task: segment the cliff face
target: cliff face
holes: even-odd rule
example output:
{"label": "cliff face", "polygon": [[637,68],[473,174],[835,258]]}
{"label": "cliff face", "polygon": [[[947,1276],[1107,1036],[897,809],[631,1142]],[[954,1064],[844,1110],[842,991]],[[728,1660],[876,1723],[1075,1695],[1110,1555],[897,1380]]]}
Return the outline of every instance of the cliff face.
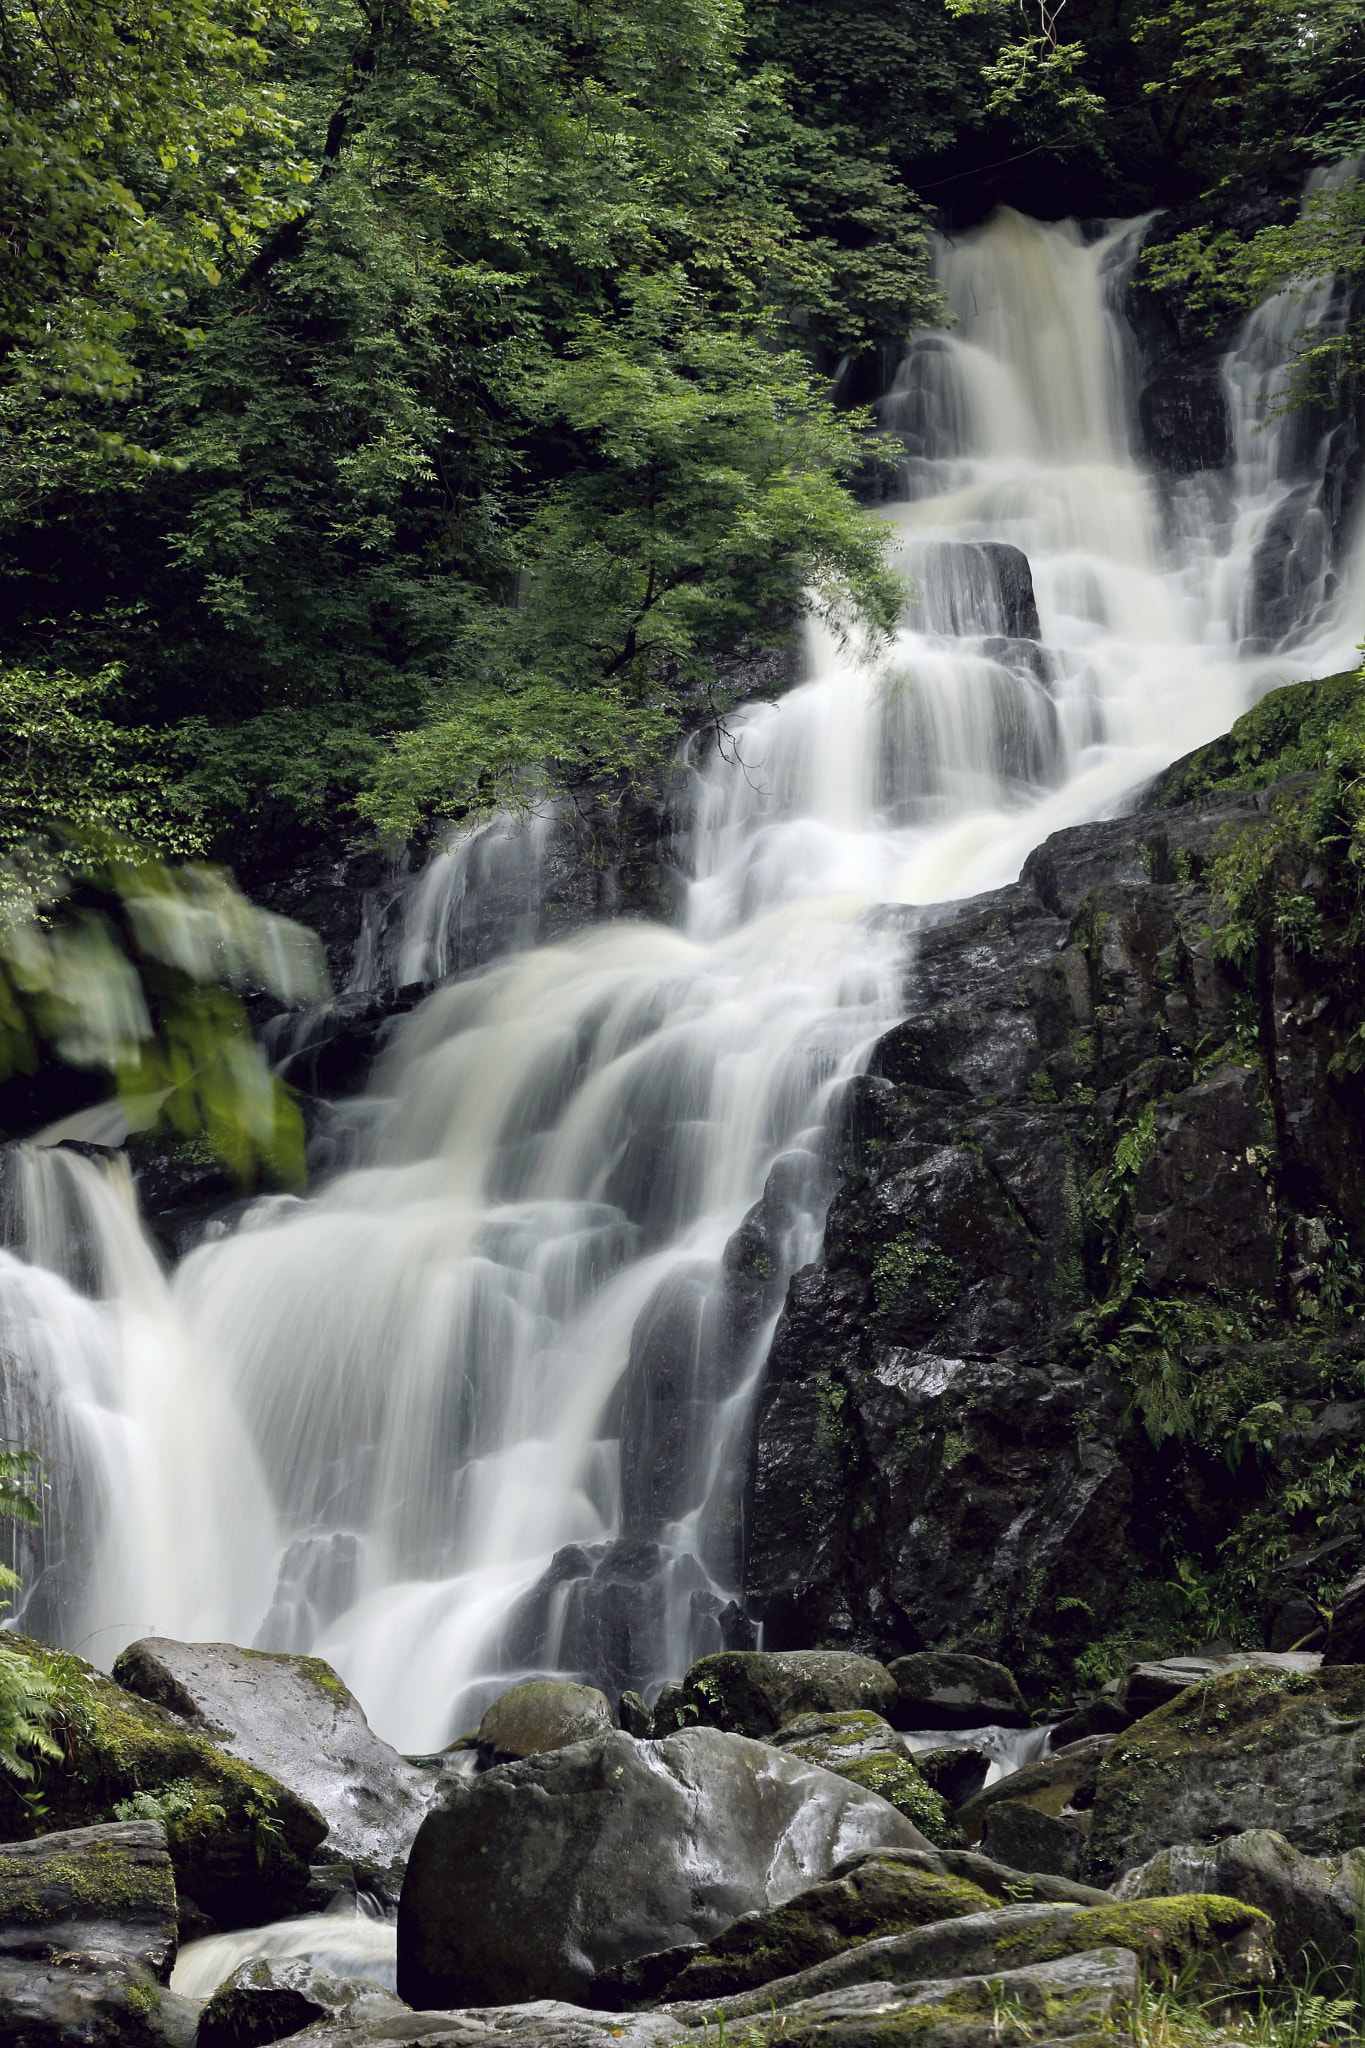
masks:
{"label": "cliff face", "polygon": [[[1317,859],[1301,818],[1318,781],[1303,774],[1249,790],[1223,741],[1170,773],[1135,817],[1059,833],[1033,853],[1018,884],[923,920],[907,984],[907,1018],[883,1039],[849,1099],[822,1263],[794,1277],[774,1341],[751,1444],[746,1595],[770,1648],[833,1640],[904,1649],[954,1646],[1004,1658],[1041,1692],[1099,1679],[1134,1640],[1197,1642],[1226,1632],[1284,1648],[1314,1633],[1359,1541],[1353,1469],[1365,1451],[1365,1347],[1354,1323],[1365,1200],[1361,1081],[1342,1057],[1355,1025],[1348,951],[1320,939],[1341,913],[1333,861]],[[1250,915],[1243,878],[1250,866],[1271,876]]]}

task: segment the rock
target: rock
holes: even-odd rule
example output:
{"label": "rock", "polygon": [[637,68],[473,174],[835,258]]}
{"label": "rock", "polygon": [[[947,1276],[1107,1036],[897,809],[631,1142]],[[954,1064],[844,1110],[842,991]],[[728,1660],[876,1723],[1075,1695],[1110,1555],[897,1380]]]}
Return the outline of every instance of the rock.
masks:
{"label": "rock", "polygon": [[[981,1840],[984,1853],[994,1860],[1026,1872],[1044,1872],[1074,1879],[1080,1878],[1086,1842],[1085,1832],[1072,1821],[1055,1818],[1036,1807],[1016,1800],[1003,1799],[985,1809]],[[1183,1887],[1179,1889],[1220,1889],[1216,1887]]]}
{"label": "rock", "polygon": [[563,1681],[534,1681],[512,1688],[484,1713],[478,1732],[479,1747],[501,1761],[522,1758],[592,1738],[609,1730],[613,1724],[608,1700],[598,1689]]}
{"label": "rock", "polygon": [[396,1985],[396,1926],[339,1903],[325,1914],[305,1916],[200,1941],[181,1950],[172,1979],[172,1989],[189,1997],[206,2000],[247,1964],[265,1963],[305,1967],[322,1977],[375,1986],[394,1996]]}
{"label": "rock", "polygon": [[602,2005],[660,1999],[710,2001],[784,1978],[867,1940],[993,1909],[996,1899],[974,1882],[933,1868],[929,1859],[873,1855],[854,1859],[836,1878],[805,1890],[773,1910],[743,1914],[710,1943],[687,1945],[633,1959],[605,1973],[592,1986],[593,2001]]}
{"label": "rock", "polygon": [[1060,1749],[1091,1735],[1119,1733],[1138,1716],[1119,1704],[1116,1697],[1101,1695],[1078,1706],[1051,1730],[1050,1742],[1053,1749]]}
{"label": "rock", "polygon": [[339,2027],[406,2017],[408,2009],[392,1993],[357,1979],[331,1976],[304,1959],[289,1959],[255,1959],[244,1963],[212,1994],[199,2019],[197,2048],[258,2048],[296,2034],[322,2018]]}
{"label": "rock", "polygon": [[1312,1672],[1324,1661],[1317,1653],[1274,1654],[1267,1652],[1232,1652],[1218,1655],[1177,1657],[1134,1664],[1120,1683],[1116,1704],[1132,1721],[1142,1717],[1175,1698],[1192,1684],[1202,1684],[1233,1670],[1252,1669],[1292,1672]]}
{"label": "rock", "polygon": [[678,1689],[666,1688],[655,1705],[654,1728],[657,1735],[700,1724],[764,1740],[803,1713],[829,1714],[862,1709],[888,1716],[896,1698],[895,1684],[884,1667],[869,1658],[848,1652],[807,1650],[781,1653],[724,1652],[703,1658],[691,1667]]}
{"label": "rock", "polygon": [[1139,421],[1148,455],[1157,468],[1173,476],[1223,468],[1232,460],[1232,445],[1220,363],[1213,361],[1173,368],[1145,383],[1138,397]]}
{"label": "rock", "polygon": [[909,610],[921,630],[944,634],[1040,641],[1041,630],[1029,558],[1020,548],[1004,542],[939,541],[923,543],[914,551],[913,571],[915,594]]}
{"label": "rock", "polygon": [[922,1776],[908,1747],[887,1721],[870,1712],[857,1711],[840,1714],[800,1716],[770,1738],[774,1746],[839,1775],[883,1797],[918,1826],[935,1846],[955,1846],[965,1842],[947,1810],[944,1798]]}
{"label": "rock", "polygon": [[1088,1737],[1019,1770],[989,1786],[958,1808],[958,1819],[970,1839],[978,1838],[991,1807],[1002,1801],[1029,1807],[1050,1818],[1073,1817],[1082,1829],[1088,1826],[1101,1766],[1116,1738],[1107,1736]]}
{"label": "rock", "polygon": [[1127,1900],[1206,1892],[1237,1898],[1266,1912],[1275,1924],[1275,1947],[1281,1962],[1297,1969],[1343,1964],[1355,1967],[1359,1904],[1365,1885],[1365,1850],[1353,1849],[1343,1856],[1318,1858],[1303,1855],[1278,1832],[1258,1828],[1209,1845],[1183,1844],[1164,1849],[1151,1860],[1128,1871],[1113,1889],[1116,1897]]}
{"label": "rock", "polygon": [[926,1782],[941,1795],[949,1807],[955,1808],[965,1803],[984,1787],[993,1761],[987,1753],[976,1747],[945,1746],[941,1748],[913,1752],[916,1767]]}
{"label": "rock", "polygon": [[675,2011],[738,2020],[873,1981],[899,1985],[925,1978],[968,1975],[1033,1964],[1113,1946],[1130,1949],[1151,1976],[1184,1973],[1187,1983],[1199,1978],[1208,1986],[1265,1984],[1273,1980],[1272,1926],[1263,1913],[1238,1901],[1206,1896],[1119,1904],[1107,1897],[1099,1907],[1062,1903],[1016,1903],[933,1923],[906,1933],[862,1942],[823,1962],[750,1991],[687,2006],[674,2001]]}
{"label": "rock", "polygon": [[1004,1666],[984,1658],[948,1653],[925,1652],[898,1658],[889,1667],[898,1692],[893,1717],[900,1728],[918,1730],[972,1728],[991,1726],[1030,1727],[1031,1717],[1013,1675]]}
{"label": "rock", "polygon": [[295,2038],[300,2048],[398,2048],[398,2044],[430,2044],[430,2048],[474,2048],[474,2044],[511,2044],[511,2048],[664,2048],[689,2037],[689,2030],[671,2013],[624,2014],[589,2010],[563,2001],[541,2000],[510,2006],[448,2011],[403,2011],[391,2017],[357,2021],[320,2020]]}
{"label": "rock", "polygon": [[861,1848],[929,1846],[918,1830],[877,1796],[767,1746],[711,1728],[697,1728],[644,1744],[619,1731],[451,1783],[423,1822],[410,1858],[398,1915],[398,1990],[414,2006],[558,1996],[583,1999],[594,1976],[632,1957],[715,1935],[743,1912],[779,1905]]}
{"label": "rock", "polygon": [[653,1712],[637,1692],[628,1690],[621,1695],[618,1708],[618,1723],[625,1732],[641,1740],[653,1738]]}
{"label": "rock", "polygon": [[[310,1865],[328,1832],[326,1820],[304,1797],[155,1703],[132,1694],[80,1659],[67,1657],[80,1685],[79,1712],[68,1717],[66,1761],[44,1765],[42,1787],[47,1824],[59,1828],[81,1828],[123,1807],[120,1818],[156,1821],[163,1827],[177,1887],[219,1926],[232,1927],[276,1919],[301,1908],[310,1880]],[[16,1838],[31,1833],[32,1817],[9,1777],[0,1776],[0,1827]],[[45,1648],[7,1631],[9,1649],[41,1659]]]}
{"label": "rock", "polygon": [[44,2048],[84,2048],[85,2043],[192,2043],[195,2009],[166,1992],[177,1943],[175,1882],[162,1828],[147,1821],[58,1831],[33,1841],[0,1844],[0,2040]]}
{"label": "rock", "polygon": [[1322,1661],[1327,1665],[1356,1664],[1365,1663],[1365,1571],[1356,1574],[1350,1579],[1333,1606],[1327,1642]]}
{"label": "rock", "polygon": [[401,1884],[401,1867],[439,1777],[432,1769],[412,1765],[372,1732],[357,1701],[330,1666],[316,1657],[242,1649],[228,1644],[188,1644],[148,1637],[126,1648],[115,1663],[115,1678],[124,1688],[185,1718],[193,1728],[211,1731],[218,1748],[278,1780],[325,1817],[329,1852],[354,1866],[362,1887],[395,1901]]}
{"label": "rock", "polygon": [[921,2048],[1010,2048],[1039,2039],[1105,2041],[1119,2048],[1130,2038],[1114,2026],[1121,2013],[1138,1993],[1138,1959],[1129,1950],[1102,1948],[1083,1955],[990,1973],[894,1984],[861,1983],[798,2002],[745,2028],[745,2038],[761,2048],[770,2040],[843,2048],[883,2048],[888,2041],[912,2043]]}
{"label": "rock", "polygon": [[1365,1666],[1326,1667],[1315,1673],[1250,1667],[1220,1675],[1182,1693],[1117,1737],[1099,1773],[1087,1860],[1088,1876],[1107,1883],[1169,1847],[1194,1841],[1211,1842],[1252,1830],[1272,1829],[1309,1855],[1339,1855],[1361,1844],[1362,1824],[1354,1788],[1365,1762]]}

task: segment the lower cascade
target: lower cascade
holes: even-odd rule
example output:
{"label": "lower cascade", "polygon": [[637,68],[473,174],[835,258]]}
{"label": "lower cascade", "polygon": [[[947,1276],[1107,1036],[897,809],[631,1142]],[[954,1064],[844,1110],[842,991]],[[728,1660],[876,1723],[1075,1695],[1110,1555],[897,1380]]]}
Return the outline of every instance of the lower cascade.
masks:
{"label": "lower cascade", "polygon": [[[895,645],[874,657],[813,631],[797,685],[692,742],[685,760],[686,896],[676,925],[620,920],[526,947],[462,972],[456,928],[483,889],[533,904],[547,827],[498,823],[456,841],[405,888],[391,974],[436,985],[394,1031],[365,1097],[346,1111],[347,1164],[306,1199],[260,1199],[166,1272],[139,1225],[131,1177],[117,1156],[25,1145],[8,1154],[0,1283],[5,1438],[41,1447],[51,1491],[24,1573],[18,1624],[110,1668],[123,1646],[147,1636],[317,1654],[342,1675],[378,1734],[408,1757],[432,1757],[517,1682],[561,1676],[654,1700],[701,1655],[762,1646],[741,1600],[748,1426],[789,1277],[819,1255],[841,1105],[878,1039],[904,1015],[919,932],[939,905],[1007,884],[1050,832],[1118,814],[1154,776],[1280,684],[1349,667],[1365,624],[1365,553],[1332,530],[1323,437],[1273,410],[1301,301],[1271,301],[1251,315],[1221,368],[1230,463],[1173,476],[1144,458],[1137,407],[1137,344],[1122,311],[1145,220],[1088,233],[1003,212],[938,250],[953,327],[909,338],[879,416],[904,449],[891,519],[910,590]],[[373,931],[355,961],[357,987],[384,967]]]}

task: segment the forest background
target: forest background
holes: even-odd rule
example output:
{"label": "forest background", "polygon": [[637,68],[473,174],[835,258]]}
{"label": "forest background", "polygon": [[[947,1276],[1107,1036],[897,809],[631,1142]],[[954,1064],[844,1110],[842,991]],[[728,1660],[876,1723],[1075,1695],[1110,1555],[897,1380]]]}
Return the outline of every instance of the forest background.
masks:
{"label": "forest background", "polygon": [[[753,0],[436,0],[39,0],[0,0],[0,834],[9,907],[0,936],[0,1037],[11,1069],[59,1051],[171,1105],[240,1164],[289,1148],[258,1102],[254,1140],[235,1137],[246,1047],[238,1008],[183,931],[203,909],[203,870],[148,864],[269,846],[272,858],[541,798],[588,780],[647,781],[687,727],[725,714],[751,654],[791,636],[808,609],[876,636],[893,625],[901,594],[857,493],[878,470],[872,415],[856,406],[886,345],[941,319],[927,240],[1008,202],[1045,216],[1161,212],[1146,276],[1194,321],[1224,322],[1271,288],[1361,268],[1361,183],[1352,175],[1300,208],[1305,174],[1365,147],[1362,12],[1353,0],[1137,0]],[[91,936],[128,966],[124,1013],[93,1038],[82,1021]],[[1304,352],[1303,389],[1356,375],[1358,328]],[[243,938],[229,982],[265,974],[261,943]],[[177,906],[179,939],[137,906],[150,895]]]}

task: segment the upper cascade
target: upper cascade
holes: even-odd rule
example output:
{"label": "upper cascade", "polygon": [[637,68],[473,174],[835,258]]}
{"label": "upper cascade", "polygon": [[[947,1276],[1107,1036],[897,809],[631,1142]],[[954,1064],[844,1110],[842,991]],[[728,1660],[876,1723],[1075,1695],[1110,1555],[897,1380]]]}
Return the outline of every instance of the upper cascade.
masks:
{"label": "upper cascade", "polygon": [[[1324,447],[1268,416],[1281,373],[1268,355],[1284,309],[1254,314],[1223,370],[1237,460],[1229,472],[1157,476],[1139,456],[1136,347],[1122,308],[1146,221],[1117,223],[1098,236],[1006,212],[938,251],[954,328],[912,337],[881,416],[905,444],[901,498],[887,509],[911,588],[894,644],[870,655],[813,631],[801,684],[691,748],[688,888],[679,927],[625,921],[533,945],[546,831],[500,823],[454,839],[367,934],[354,982],[442,983],[398,1028],[354,1125],[354,1162],[305,1201],[271,1197],[163,1277],[136,1225],[131,1185],[119,1166],[29,1147],[11,1157],[0,1281],[3,1430],[60,1472],[22,1615],[108,1664],[125,1642],[150,1633],[320,1651],[344,1674],[382,1735],[412,1752],[458,1736],[517,1675],[560,1671],[645,1689],[746,1631],[736,1606],[747,1420],[788,1275],[817,1253],[832,1180],[828,1134],[843,1088],[902,1010],[911,917],[872,916],[876,904],[928,905],[1006,883],[1049,831],[1115,812],[1161,766],[1219,732],[1273,684],[1344,665],[1365,623],[1365,574],[1331,542],[1322,507]],[[493,961],[481,921],[492,891],[506,910],[507,952]]]}

